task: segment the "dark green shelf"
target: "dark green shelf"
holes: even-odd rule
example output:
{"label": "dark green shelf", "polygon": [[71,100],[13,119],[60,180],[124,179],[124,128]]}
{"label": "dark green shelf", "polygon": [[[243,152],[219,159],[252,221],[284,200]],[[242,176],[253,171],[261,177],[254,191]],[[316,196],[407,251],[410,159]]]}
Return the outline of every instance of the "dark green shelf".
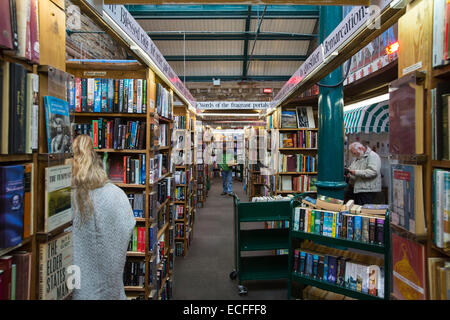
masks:
{"label": "dark green shelf", "polygon": [[241,257],[239,276],[240,280],[263,280],[286,279],[289,277],[288,266],[288,255],[275,255],[273,256]]}
{"label": "dark green shelf", "polygon": [[362,250],[383,254],[384,254],[386,250],[384,246],[376,244],[367,243],[363,242],[338,238],[334,238],[320,235],[311,233],[307,233],[299,231],[292,231],[291,235],[294,238],[299,238],[303,239],[312,240],[325,245],[329,244],[335,245]]}
{"label": "dark green shelf", "polygon": [[274,201],[270,202],[252,202],[238,203],[239,217],[239,222],[248,222],[271,221],[279,221],[290,220],[291,214],[291,210],[290,201]]}
{"label": "dark green shelf", "polygon": [[267,229],[245,230],[241,230],[240,237],[240,250],[243,251],[269,250],[282,249],[289,249],[289,228],[284,228],[282,229]]}
{"label": "dark green shelf", "polygon": [[309,285],[325,290],[330,291],[347,296],[353,298],[363,300],[383,300],[383,298],[352,290],[346,288],[332,283],[316,279],[301,275],[293,271],[292,276],[292,280],[300,282],[304,284]]}

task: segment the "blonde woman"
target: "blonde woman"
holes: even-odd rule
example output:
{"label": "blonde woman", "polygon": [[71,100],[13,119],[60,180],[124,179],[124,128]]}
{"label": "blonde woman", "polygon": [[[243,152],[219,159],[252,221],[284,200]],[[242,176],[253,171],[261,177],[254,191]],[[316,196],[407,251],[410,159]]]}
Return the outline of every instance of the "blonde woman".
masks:
{"label": "blonde woman", "polygon": [[94,150],[91,138],[86,135],[80,135],[73,141],[73,151],[74,155],[72,179],[73,227],[73,263],[81,269],[80,289],[74,289],[73,299],[82,300],[89,300],[96,299],[107,300],[126,299],[123,281],[123,274],[128,244],[135,224],[135,219],[130,204],[126,195],[121,189],[109,182],[100,160]]}

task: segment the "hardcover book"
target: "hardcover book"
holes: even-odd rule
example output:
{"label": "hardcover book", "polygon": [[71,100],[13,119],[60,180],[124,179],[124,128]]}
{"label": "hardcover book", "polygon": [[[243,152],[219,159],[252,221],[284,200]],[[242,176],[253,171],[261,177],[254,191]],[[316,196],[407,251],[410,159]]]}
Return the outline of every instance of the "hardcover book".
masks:
{"label": "hardcover book", "polygon": [[298,128],[315,128],[315,122],[312,107],[308,106],[309,107],[304,107],[298,106],[300,107],[296,107],[296,111],[297,125]]}
{"label": "hardcover book", "polygon": [[2,12],[2,19],[0,19],[0,47],[8,49],[13,49],[13,44],[11,24],[11,17],[10,2],[9,0],[5,0],[0,2],[0,12]]}
{"label": "hardcover book", "polygon": [[392,223],[404,228],[409,231],[417,235],[422,235],[426,234],[423,194],[422,166],[416,165],[392,164],[391,169],[390,186],[391,198]]}
{"label": "hardcover book", "polygon": [[392,233],[392,254],[393,276],[393,292],[398,299],[413,300],[425,300],[425,246],[397,235],[398,234]]}
{"label": "hardcover book", "polygon": [[282,110],[281,113],[281,128],[297,128],[297,121],[296,110]]}
{"label": "hardcover book", "polygon": [[72,220],[71,189],[72,165],[57,165],[59,166],[45,167],[45,174],[45,232],[49,232],[71,221]]}
{"label": "hardcover book", "polygon": [[0,166],[0,248],[8,248],[20,244],[23,239],[24,208],[25,168],[23,165],[16,165],[14,166]]}
{"label": "hardcover book", "polygon": [[25,153],[26,149],[26,133],[28,129],[26,126],[26,121],[27,113],[26,115],[27,87],[27,71],[21,64],[11,63],[9,65],[9,77],[10,75],[9,92],[9,153],[12,154]]}
{"label": "hardcover book", "polygon": [[62,234],[49,241],[39,245],[39,300],[62,300],[69,296],[72,291],[67,285],[67,268],[73,264],[73,256],[72,231]]}
{"label": "hardcover book", "polygon": [[48,150],[49,153],[70,153],[72,150],[72,140],[71,127],[68,104],[67,101],[51,96],[45,96],[44,99],[47,132]]}

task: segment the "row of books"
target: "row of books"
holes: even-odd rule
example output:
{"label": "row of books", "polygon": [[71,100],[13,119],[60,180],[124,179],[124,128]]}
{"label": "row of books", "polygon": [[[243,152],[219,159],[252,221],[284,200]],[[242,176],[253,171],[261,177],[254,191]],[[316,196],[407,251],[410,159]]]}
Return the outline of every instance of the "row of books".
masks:
{"label": "row of books", "polygon": [[28,163],[23,165],[5,166],[0,166],[0,249],[5,248],[13,247],[17,245],[34,234],[33,221],[33,214],[34,210],[33,199],[34,195],[33,180],[33,163]]}
{"label": "row of books", "polygon": [[32,257],[30,252],[22,251],[18,251],[12,254],[0,257],[0,300],[31,300],[31,289]]}
{"label": "row of books", "polygon": [[149,232],[148,236],[149,238],[149,244],[148,242],[149,248],[149,252],[151,252],[153,254],[157,248],[157,239],[158,227],[156,223],[152,223],[148,230]]}
{"label": "row of books", "polygon": [[279,154],[279,172],[317,172],[317,156],[307,156],[302,154],[288,155],[283,154]]}
{"label": "row of books", "polygon": [[175,226],[175,237],[178,238],[183,238],[185,233],[185,224],[183,223],[176,223]]}
{"label": "row of books", "polygon": [[147,113],[147,81],[144,79],[117,79],[95,78],[75,78],[75,81],[69,83],[67,94],[70,112],[127,113]]}
{"label": "row of books", "polygon": [[185,187],[176,187],[175,192],[175,200],[178,201],[184,201],[185,199],[186,194],[185,193]]}
{"label": "row of books", "polygon": [[285,228],[289,228],[289,221],[266,221],[265,224],[265,229],[274,229]]}
{"label": "row of books", "polygon": [[170,170],[170,163],[169,154],[167,153],[159,153],[154,156],[154,158],[150,158],[149,165],[149,184],[153,184],[157,181],[164,175],[168,172],[173,170]]}
{"label": "row of books", "polygon": [[39,11],[38,0],[3,0],[0,5],[0,11],[2,14],[0,25],[0,47],[12,52],[16,57],[25,59],[39,65],[40,58],[39,49]]}
{"label": "row of books", "polygon": [[184,205],[176,204],[175,203],[174,208],[176,216],[175,215],[176,219],[184,219],[185,208]]}
{"label": "row of books", "polygon": [[31,73],[27,73],[26,69],[20,64],[12,63],[0,60],[0,154],[29,154],[38,147],[38,138],[39,100],[38,96],[39,90],[39,76]]}
{"label": "row of books", "polygon": [[146,243],[146,228],[144,227],[134,227],[127,251],[136,252],[140,252],[145,253]]}
{"label": "row of books", "polygon": [[170,279],[166,281],[164,286],[161,289],[161,291],[159,295],[159,299],[162,300],[169,300],[173,298],[172,290],[173,287],[172,280]]}
{"label": "row of books", "polygon": [[434,0],[433,35],[433,67],[437,67],[448,64],[450,57],[450,41],[449,37],[450,25],[449,23],[450,19],[450,3],[445,0]]}
{"label": "row of books", "polygon": [[303,130],[295,133],[279,133],[280,139],[280,148],[303,148],[314,149],[318,148],[318,131]]}
{"label": "row of books", "polygon": [[186,116],[175,116],[174,119],[174,129],[186,129]]}
{"label": "row of books", "polygon": [[433,205],[433,243],[439,248],[446,249],[450,248],[450,171],[438,169],[435,169],[433,173],[433,199],[434,197]]}
{"label": "row of books", "polygon": [[187,169],[186,171],[182,170],[177,170],[174,175],[176,185],[177,184],[185,184],[190,181],[191,173],[192,169]]}
{"label": "row of books", "polygon": [[384,297],[384,268],[377,265],[366,265],[351,261],[349,258],[310,251],[299,248],[294,250],[293,272],[308,277],[344,287],[351,290],[364,293],[382,298]]}
{"label": "row of books", "polygon": [[428,260],[428,271],[429,293],[429,300],[450,300],[450,258],[434,257],[429,257]]}
{"label": "row of books", "polygon": [[141,192],[143,193],[129,193],[127,194],[131,207],[133,210],[134,217],[139,218],[145,218],[145,211],[146,213],[145,206],[145,192]]}
{"label": "row of books", "polygon": [[156,258],[156,263],[159,264],[160,264],[162,260],[166,257],[167,253],[167,249],[165,241],[165,235],[163,234],[160,239],[159,238],[157,243]]}
{"label": "row of books", "polygon": [[278,128],[315,128],[315,122],[314,115],[312,107],[308,106],[307,107],[303,106],[299,106],[297,107],[286,107],[281,109],[281,112],[279,112],[279,124],[282,125]]}
{"label": "row of books", "polygon": [[[168,207],[169,206],[164,206],[160,208],[158,212],[158,218],[157,222],[158,228],[159,229],[163,228],[167,221],[167,214],[170,209],[170,206],[168,210]],[[169,212],[170,215],[170,211]]]}
{"label": "row of books", "polygon": [[90,135],[93,141],[94,149],[101,149],[105,148],[118,150],[123,149],[134,149],[141,150],[145,148],[146,124],[145,122],[135,121],[127,121],[125,122],[119,118],[114,119],[114,121],[110,121],[100,118],[97,120],[92,120],[92,124],[72,124],[72,128],[74,136],[75,137],[80,134],[85,134]]}
{"label": "row of books", "polygon": [[184,242],[176,242],[175,245],[175,256],[184,256],[185,252],[184,248],[185,250]]}
{"label": "row of books", "polygon": [[168,90],[161,85],[162,84],[157,83],[156,92],[156,112],[161,116],[170,119],[172,119],[173,111],[173,93]]}
{"label": "row of books", "polygon": [[379,216],[358,215],[348,214],[340,212],[332,212],[302,207],[296,207],[294,211],[293,227],[293,231],[298,231],[330,237],[351,240],[368,243],[384,245],[384,219]]}
{"label": "row of books", "polygon": [[124,269],[123,278],[124,287],[125,286],[131,286],[140,287],[144,288],[145,284],[145,262],[139,261],[126,261]]}
{"label": "row of books", "polygon": [[121,157],[113,156],[109,160],[107,160],[109,156],[106,153],[104,156],[104,162],[108,163],[107,173],[112,182],[128,184],[139,184],[146,185],[146,154],[140,154],[136,156],[125,156]]}
{"label": "row of books", "polygon": [[168,198],[172,198],[175,192],[174,187],[173,178],[171,177],[167,177],[169,178],[165,178],[158,182],[156,189],[157,191],[157,205],[159,206],[163,204]]}
{"label": "row of books", "polygon": [[431,94],[431,98],[432,110],[431,114],[432,120],[432,159],[437,160],[450,160],[450,119],[449,114],[450,102],[449,104],[450,96],[450,84],[447,82],[441,82],[436,84],[436,88],[430,90]]}
{"label": "row of books", "polygon": [[278,190],[284,191],[307,192],[314,192],[318,190],[315,184],[317,177],[310,175],[304,175],[294,176],[284,175],[279,177],[278,186]]}
{"label": "row of books", "polygon": [[158,145],[161,147],[170,146],[171,143],[170,126],[169,124],[159,124],[159,128]]}

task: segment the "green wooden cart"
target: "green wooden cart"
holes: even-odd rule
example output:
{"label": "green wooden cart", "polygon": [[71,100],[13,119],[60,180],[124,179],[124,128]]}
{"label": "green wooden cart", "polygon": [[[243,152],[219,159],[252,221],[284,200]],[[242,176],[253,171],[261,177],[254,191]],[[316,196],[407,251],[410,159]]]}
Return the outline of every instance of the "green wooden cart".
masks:
{"label": "green wooden cart", "polygon": [[261,251],[266,250],[289,249],[289,228],[275,229],[264,229],[242,230],[241,223],[250,222],[279,221],[291,221],[292,206],[291,201],[249,202],[240,202],[240,199],[234,193],[234,269],[230,274],[230,278],[234,280],[237,278],[239,283],[238,287],[240,296],[248,293],[247,289],[242,285],[242,281],[253,280],[264,280],[289,279],[289,266],[288,255],[265,255],[246,257],[242,257],[241,253],[247,251]]}

